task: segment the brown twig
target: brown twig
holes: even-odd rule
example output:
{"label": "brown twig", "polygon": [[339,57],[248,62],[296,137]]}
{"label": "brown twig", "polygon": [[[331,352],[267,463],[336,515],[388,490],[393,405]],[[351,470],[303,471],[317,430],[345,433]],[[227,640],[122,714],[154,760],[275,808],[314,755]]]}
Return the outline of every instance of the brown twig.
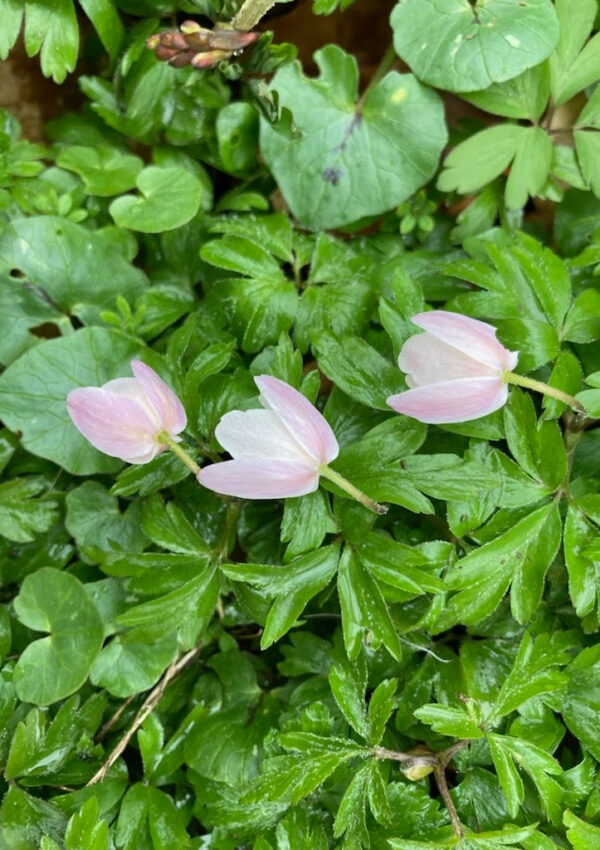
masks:
{"label": "brown twig", "polygon": [[438,755],[432,752],[422,754],[394,751],[381,747],[374,747],[372,752],[376,759],[388,759],[400,762],[403,770],[424,767],[430,767],[435,769],[440,763]]}
{"label": "brown twig", "polygon": [[459,818],[455,805],[448,788],[445,771],[445,767],[440,762],[434,770],[434,774],[436,783],[449,815],[453,830],[458,839],[464,838],[464,830]]}
{"label": "brown twig", "polygon": [[[399,752],[380,747],[374,747],[372,752],[376,759],[390,759],[400,762],[402,772],[417,771],[416,775],[410,778],[422,778],[427,772],[427,768],[432,769],[434,774],[437,786],[447,810],[454,833],[461,840],[464,836],[464,830],[448,788],[445,771],[448,765],[456,754],[472,741],[464,739],[457,741],[445,750],[437,752],[431,751],[424,748],[423,752]],[[418,768],[425,768],[424,773],[418,774]]]}
{"label": "brown twig", "polygon": [[116,723],[123,713],[135,698],[138,694],[133,694],[128,697],[111,717],[100,729],[95,737],[97,742],[100,742]]}
{"label": "brown twig", "polygon": [[[197,657],[201,650],[201,646],[197,646],[179,658],[175,658],[167,669],[158,683],[150,693],[137,713],[132,723],[126,732],[120,739],[102,766],[86,785],[90,786],[104,780],[108,771],[124,751],[135,734],[160,701],[169,683],[192,661]],[[127,706],[123,705],[122,710]]]}

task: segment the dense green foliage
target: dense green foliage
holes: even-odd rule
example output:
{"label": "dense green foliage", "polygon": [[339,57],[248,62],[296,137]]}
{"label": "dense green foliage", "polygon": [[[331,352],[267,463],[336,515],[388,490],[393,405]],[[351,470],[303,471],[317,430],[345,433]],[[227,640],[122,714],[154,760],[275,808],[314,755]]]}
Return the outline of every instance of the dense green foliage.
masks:
{"label": "dense green foliage", "polygon": [[[0,0],[0,56],[6,57],[23,25],[25,48],[58,83],[74,70],[79,47],[96,60],[97,74],[78,77],[85,105],[49,122],[47,146],[22,140],[18,122],[3,112],[0,136],[0,635],[0,847],[4,850],[379,850],[600,848],[600,428],[600,231],[600,33],[598,0],[399,0],[390,17],[391,48],[365,91],[355,59],[337,45],[322,45],[316,78],[300,67],[294,45],[274,44],[266,20],[256,45],[205,70],[162,63],[144,41],[186,19],[232,21],[240,0]],[[272,374],[299,389],[324,412],[342,447],[332,467],[391,510],[379,518],[328,484],[308,496],[273,502],[227,500],[201,487],[175,456],[165,452],[147,465],[129,466],[96,450],[73,428],[64,403],[68,391],[126,375],[133,357],[142,357],[176,390],[189,415],[184,447],[201,465],[223,454],[213,432],[224,412],[256,406],[255,374]],[[491,322],[505,346],[520,352],[517,370],[577,396],[591,414],[584,420],[559,401],[512,387],[506,408],[472,422],[430,427],[390,411],[385,398],[406,388],[395,357],[415,329],[409,318],[429,305]],[[444,89],[479,109],[451,128],[444,117]],[[313,0],[313,14],[353,13],[363,0]],[[392,68],[399,55],[411,71]]]}

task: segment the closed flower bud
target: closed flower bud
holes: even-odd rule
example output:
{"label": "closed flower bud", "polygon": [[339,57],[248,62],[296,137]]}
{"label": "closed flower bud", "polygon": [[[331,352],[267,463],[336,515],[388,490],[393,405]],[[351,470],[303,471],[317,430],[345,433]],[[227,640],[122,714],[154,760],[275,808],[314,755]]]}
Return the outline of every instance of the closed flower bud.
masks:
{"label": "closed flower bud", "polygon": [[518,352],[509,351],[496,339],[496,329],[489,324],[451,312],[433,311],[416,314],[411,321],[426,332],[409,338],[402,348],[398,361],[399,366],[406,374],[406,381],[411,390],[387,398],[387,402],[394,410],[423,422],[435,424],[461,422],[482,417],[502,407],[507,402],[508,386],[505,376],[517,365]]}

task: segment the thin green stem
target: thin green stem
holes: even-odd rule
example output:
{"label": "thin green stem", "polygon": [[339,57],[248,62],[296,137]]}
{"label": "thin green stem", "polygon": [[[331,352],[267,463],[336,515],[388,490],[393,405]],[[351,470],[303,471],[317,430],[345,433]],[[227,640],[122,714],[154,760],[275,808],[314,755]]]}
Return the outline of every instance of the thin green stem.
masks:
{"label": "thin green stem", "polygon": [[579,413],[588,416],[587,412],[584,406],[574,397],[556,388],[542,382],[520,375],[508,371],[503,373],[503,380],[508,383],[534,390],[543,394],[554,398],[566,404]]}
{"label": "thin green stem", "polygon": [[264,16],[275,4],[278,0],[245,0],[241,7],[231,22],[233,28],[239,31],[246,32],[253,30]]}
{"label": "thin green stem", "polygon": [[396,60],[397,56],[394,47],[393,43],[390,43],[372,77],[357,104],[357,111],[360,111],[369,95],[391,68]]}
{"label": "thin green stem", "polygon": [[200,471],[200,467],[170,435],[165,432],[161,432],[157,435],[159,441],[166,444],[171,451],[192,471],[196,477]]}
{"label": "thin green stem", "polygon": [[385,515],[388,510],[388,506],[377,503],[357,488],[341,475],[325,465],[319,468],[320,475],[330,481],[348,494],[354,499],[372,511],[379,515]]}

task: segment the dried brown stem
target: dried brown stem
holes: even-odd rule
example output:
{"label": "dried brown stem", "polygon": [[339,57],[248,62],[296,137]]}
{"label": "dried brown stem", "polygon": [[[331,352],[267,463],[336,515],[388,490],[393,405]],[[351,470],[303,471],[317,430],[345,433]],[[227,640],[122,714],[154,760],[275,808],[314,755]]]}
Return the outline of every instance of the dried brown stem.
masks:
{"label": "dried brown stem", "polygon": [[458,839],[464,838],[464,830],[459,818],[454,802],[449,791],[446,779],[445,768],[442,764],[438,764],[434,770],[434,774],[438,788],[449,815],[453,830]]}
{"label": "dried brown stem", "polygon": [[121,705],[117,710],[101,728],[95,737],[97,742],[100,742],[110,730],[117,722],[123,713],[135,698],[138,694],[131,694]]}
{"label": "dried brown stem", "polygon": [[391,759],[401,763],[401,769],[405,772],[420,768],[432,768],[440,794],[447,809],[454,833],[461,840],[464,836],[464,830],[448,788],[445,771],[448,765],[456,754],[471,742],[467,740],[459,740],[445,750],[437,752],[425,750],[422,754],[393,751],[382,747],[373,747],[373,755],[379,759]]}
{"label": "dried brown stem", "polygon": [[[197,657],[201,650],[201,646],[197,646],[182,656],[173,660],[158,683],[153,689],[145,700],[130,726],[114,748],[102,766],[86,785],[90,786],[104,780],[109,770],[125,750],[132,738],[160,701],[169,683],[192,661]],[[121,706],[123,710],[127,706]]]}

